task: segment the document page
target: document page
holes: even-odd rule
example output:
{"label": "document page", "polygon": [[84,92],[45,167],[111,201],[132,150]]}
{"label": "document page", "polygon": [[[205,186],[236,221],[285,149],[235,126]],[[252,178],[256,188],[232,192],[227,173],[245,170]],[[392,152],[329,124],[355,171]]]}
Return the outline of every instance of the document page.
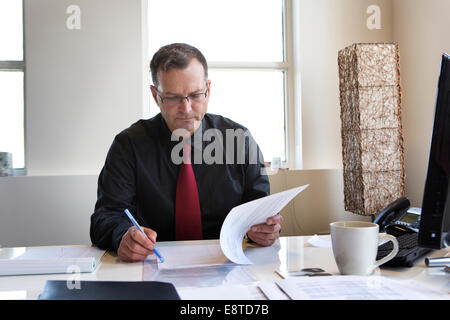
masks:
{"label": "document page", "polygon": [[248,202],[233,208],[227,216],[222,226],[220,234],[220,244],[223,252],[228,259],[238,264],[252,264],[251,260],[246,257],[243,251],[242,244],[242,240],[251,226],[265,222],[268,218],[277,214],[298,194],[310,185],[305,185],[299,187],[293,188],[286,191],[267,196],[253,201]]}
{"label": "document page", "polygon": [[221,286],[212,287],[192,288],[176,288],[182,300],[242,300],[265,300],[264,295],[258,289],[256,286],[232,285],[225,285]]}
{"label": "document page", "polygon": [[160,281],[173,283],[177,288],[184,287],[217,286],[228,284],[245,284],[254,282],[255,280],[249,272],[242,267],[231,262],[223,254],[219,244],[215,244],[178,246],[157,247],[161,254],[166,260],[162,263],[155,259],[144,261],[143,278],[144,281]]}
{"label": "document page", "polygon": [[256,281],[249,270],[244,269],[245,266],[235,265],[237,264],[206,266],[169,269],[162,269],[150,270],[151,266],[146,262],[144,265],[144,281],[154,281],[169,282],[173,284],[178,288],[185,287],[207,287],[236,284],[251,284]]}
{"label": "document page", "polygon": [[272,282],[259,282],[258,287],[269,300],[290,300],[290,299],[284,292],[280,290],[276,283]]}
{"label": "document page", "polygon": [[158,247],[160,254],[164,257],[165,261],[162,263],[158,262],[158,270],[167,269],[182,268],[204,266],[230,264],[230,262],[222,251],[219,244],[209,244],[207,245],[190,245],[186,246]]}
{"label": "document page", "polygon": [[307,241],[311,246],[319,248],[331,248],[332,246],[331,242],[330,240],[326,240],[320,237],[316,234],[314,236],[307,240]]}
{"label": "document page", "polygon": [[283,279],[276,282],[280,287],[291,299],[298,300],[401,300],[414,299],[419,300],[434,299],[450,299],[449,293],[438,291],[415,280],[397,280],[388,278],[381,276],[330,276],[326,277],[304,277]]}

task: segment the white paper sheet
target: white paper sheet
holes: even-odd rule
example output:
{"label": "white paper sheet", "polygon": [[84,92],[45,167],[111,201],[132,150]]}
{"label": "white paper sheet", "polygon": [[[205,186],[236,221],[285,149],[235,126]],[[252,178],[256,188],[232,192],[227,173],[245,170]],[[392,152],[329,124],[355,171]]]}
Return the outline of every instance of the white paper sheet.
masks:
{"label": "white paper sheet", "polygon": [[328,277],[307,277],[291,278],[275,281],[280,287],[291,299],[298,300],[399,300],[416,299],[420,300],[433,299],[450,299],[450,295],[448,293],[435,290],[415,280],[397,280],[388,278],[381,276],[330,276]]}
{"label": "white paper sheet", "polygon": [[250,300],[265,300],[264,296],[259,289],[255,286],[233,285],[225,285],[221,286],[212,287],[192,288],[177,288],[177,292],[182,300]]}
{"label": "white paper sheet", "polygon": [[259,288],[267,298],[267,299],[272,300],[290,300],[290,298],[280,289],[276,283],[272,282],[262,282],[258,284]]}
{"label": "white paper sheet", "polygon": [[308,243],[313,246],[319,248],[331,248],[332,246],[331,241],[323,239],[316,234],[314,236],[307,240]]}
{"label": "white paper sheet", "polygon": [[227,216],[222,226],[220,234],[220,244],[223,252],[228,259],[239,264],[253,264],[245,255],[242,248],[242,240],[244,236],[249,230],[251,226],[265,222],[268,218],[277,214],[299,193],[305,189],[310,185],[303,186],[294,188],[258,199],[253,201],[248,202],[233,208]]}
{"label": "white paper sheet", "polygon": [[[166,269],[156,270],[151,274],[150,272],[144,273],[144,281],[152,281],[171,282],[176,288],[189,287],[214,287],[224,285],[251,284],[256,282],[249,270],[243,269],[246,267],[234,264],[230,264],[228,265],[219,265],[184,268]],[[143,268],[147,267],[146,263]]]}
{"label": "white paper sheet", "polygon": [[219,244],[209,244],[205,245],[177,246],[158,247],[159,251],[166,261],[162,263],[158,262],[158,269],[168,269],[183,268],[203,266],[220,265],[229,264],[231,263],[223,253]]}

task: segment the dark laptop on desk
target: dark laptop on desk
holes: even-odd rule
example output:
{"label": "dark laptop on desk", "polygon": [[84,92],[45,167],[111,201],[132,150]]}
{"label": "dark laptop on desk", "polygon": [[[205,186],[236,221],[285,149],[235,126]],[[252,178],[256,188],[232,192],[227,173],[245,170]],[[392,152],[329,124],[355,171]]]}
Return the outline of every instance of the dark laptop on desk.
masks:
{"label": "dark laptop on desk", "polygon": [[[449,185],[450,181],[450,57],[447,53],[442,56],[435,109],[435,113],[428,165],[422,204],[422,208],[409,208],[410,204],[408,199],[404,198],[398,199],[392,203],[378,215],[374,222],[380,224],[380,230],[396,236],[399,242],[399,252],[394,258],[382,266],[406,266],[411,267],[416,259],[432,249],[439,249],[450,245],[450,195]],[[379,245],[377,259],[384,257],[392,250],[392,243]]]}

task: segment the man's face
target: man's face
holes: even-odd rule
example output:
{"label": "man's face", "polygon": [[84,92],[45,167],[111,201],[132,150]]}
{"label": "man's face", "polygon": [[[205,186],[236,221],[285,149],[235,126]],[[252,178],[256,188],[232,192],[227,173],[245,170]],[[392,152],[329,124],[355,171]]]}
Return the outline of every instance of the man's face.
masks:
{"label": "man's face", "polygon": [[[166,72],[158,70],[159,88],[151,87],[152,94],[170,131],[178,129],[185,129],[192,135],[198,128],[207,110],[209,100],[210,86],[210,81],[205,82],[204,70],[202,65],[197,59],[193,59],[185,69],[171,69]],[[173,99],[187,96],[194,97],[207,91],[206,99],[202,97],[200,102],[196,101],[198,99],[181,99]]]}

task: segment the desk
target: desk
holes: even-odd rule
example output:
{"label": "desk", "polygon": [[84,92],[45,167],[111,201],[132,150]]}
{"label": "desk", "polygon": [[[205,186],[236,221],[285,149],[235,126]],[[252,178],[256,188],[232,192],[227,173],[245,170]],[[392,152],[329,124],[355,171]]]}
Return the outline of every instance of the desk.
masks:
{"label": "desk", "polygon": [[[256,287],[259,281],[274,281],[282,278],[274,271],[279,268],[294,270],[311,267],[319,267],[334,275],[339,274],[331,248],[320,248],[314,247],[308,243],[309,236],[298,236],[294,237],[280,237],[275,244],[269,247],[260,247],[249,245],[246,249],[246,254],[255,264],[248,266],[237,266],[253,277],[254,281],[246,285]],[[116,254],[107,252],[103,258],[101,263],[93,273],[71,274],[59,274],[12,276],[6,276],[0,277],[0,299],[36,299],[44,287],[46,280],[67,280],[71,277],[77,276],[79,280],[130,281],[143,281],[143,262],[129,263],[120,261]],[[414,279],[420,282],[433,286],[434,288],[450,292],[450,276],[439,268],[429,268],[425,266],[424,256],[417,261],[413,268],[387,268],[377,269],[374,273],[397,279]],[[218,240],[205,240],[201,241],[157,242],[158,247],[169,246],[186,246],[210,244],[219,244]],[[426,256],[435,257],[450,255],[450,247],[437,251],[433,251]],[[192,292],[188,286],[177,286],[181,296],[189,300],[188,292]],[[20,248],[4,248],[0,250],[20,250]],[[205,287],[205,283],[198,282],[198,286]],[[224,278],[221,284],[225,284],[229,279]],[[220,277],[214,285],[220,285]],[[265,299],[261,292],[258,298]],[[330,236],[320,236],[328,240]]]}

